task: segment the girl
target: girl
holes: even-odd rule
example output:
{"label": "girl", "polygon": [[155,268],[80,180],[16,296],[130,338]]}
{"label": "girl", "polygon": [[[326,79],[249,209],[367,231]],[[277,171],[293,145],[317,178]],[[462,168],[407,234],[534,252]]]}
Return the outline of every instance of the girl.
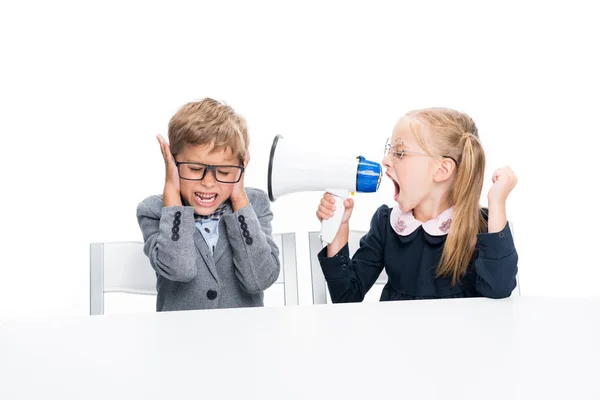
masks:
{"label": "girl", "polygon": [[[344,200],[345,211],[340,229],[333,242],[318,254],[333,302],[360,302],[375,282],[384,266],[389,279],[382,292],[380,301],[415,299],[472,297],[507,298],[516,286],[517,263],[518,257],[506,217],[505,204],[508,195],[517,183],[517,178],[508,166],[497,170],[493,174],[493,185],[488,194],[488,209],[479,206],[485,170],[485,157],[476,126],[469,116],[451,109],[432,108],[409,112],[399,120],[386,144],[383,165],[395,188],[394,199],[396,204],[391,208],[383,204],[373,215],[369,232],[360,240],[360,247],[350,260],[348,248],[349,221],[354,205],[352,198]],[[331,194],[324,194],[317,211],[318,220],[329,219],[335,207]]]}

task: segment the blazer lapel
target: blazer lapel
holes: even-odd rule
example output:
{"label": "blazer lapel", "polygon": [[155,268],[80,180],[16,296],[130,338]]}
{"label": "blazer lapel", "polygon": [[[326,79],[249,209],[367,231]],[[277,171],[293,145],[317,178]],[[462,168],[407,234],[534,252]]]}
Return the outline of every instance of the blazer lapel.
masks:
{"label": "blazer lapel", "polygon": [[[230,245],[229,241],[227,237],[227,230],[222,217],[219,222],[219,226],[218,229],[219,235],[216,247],[213,256],[215,264],[217,264],[221,257],[230,249]],[[228,199],[224,210],[224,214],[232,214],[233,210]]]}
{"label": "blazer lapel", "polygon": [[208,268],[211,273],[216,281],[219,282],[218,274],[217,274],[215,262],[212,256],[211,257],[211,252],[204,238],[200,232],[195,228],[194,237],[194,242],[200,254]]}
{"label": "blazer lapel", "polygon": [[215,250],[214,255],[213,254],[215,265],[222,257],[230,248],[230,244],[227,237],[226,230],[224,223],[220,222],[219,227],[219,236]]}

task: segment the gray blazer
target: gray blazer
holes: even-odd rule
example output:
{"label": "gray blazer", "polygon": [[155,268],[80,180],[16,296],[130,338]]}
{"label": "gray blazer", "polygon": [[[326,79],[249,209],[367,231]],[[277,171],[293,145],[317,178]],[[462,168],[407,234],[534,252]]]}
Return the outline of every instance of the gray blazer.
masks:
{"label": "gray blazer", "polygon": [[195,224],[193,206],[163,207],[163,195],[150,196],[137,206],[137,219],[144,238],[144,251],[157,275],[157,311],[166,311],[263,306],[263,292],[277,280],[280,271],[279,250],[272,237],[270,202],[265,192],[258,189],[246,188],[250,204],[234,213],[229,202],[219,222],[219,238],[213,255]]}

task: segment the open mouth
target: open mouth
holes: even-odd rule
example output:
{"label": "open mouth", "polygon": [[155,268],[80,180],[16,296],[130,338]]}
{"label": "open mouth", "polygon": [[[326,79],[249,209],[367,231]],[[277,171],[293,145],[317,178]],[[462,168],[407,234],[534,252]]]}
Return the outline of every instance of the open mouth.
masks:
{"label": "open mouth", "polygon": [[398,183],[390,174],[386,172],[386,174],[390,179],[394,185],[394,200],[397,202],[400,191],[400,187]]}
{"label": "open mouth", "polygon": [[194,192],[194,198],[197,204],[203,207],[210,207],[214,205],[216,203],[218,195],[215,193],[210,193]]}

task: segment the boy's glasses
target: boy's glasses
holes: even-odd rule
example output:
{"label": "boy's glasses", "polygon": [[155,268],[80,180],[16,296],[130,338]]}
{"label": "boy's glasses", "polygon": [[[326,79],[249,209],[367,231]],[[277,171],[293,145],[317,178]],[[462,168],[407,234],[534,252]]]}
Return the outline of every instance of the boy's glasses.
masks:
{"label": "boy's glasses", "polygon": [[241,166],[221,165],[209,165],[200,163],[188,162],[179,162],[175,161],[181,179],[195,181],[200,181],[204,179],[208,170],[212,171],[214,177],[217,182],[232,184],[239,182],[243,173],[245,168]]}
{"label": "boy's glasses", "polygon": [[[433,157],[432,155],[426,153],[416,152],[405,150],[403,142],[401,138],[397,138],[392,146],[391,140],[389,137],[386,141],[384,152],[384,157],[387,156],[391,153],[394,160],[401,160],[405,154],[426,156]],[[450,156],[442,156],[442,158],[449,158],[453,160],[458,167],[458,162],[454,158]]]}

